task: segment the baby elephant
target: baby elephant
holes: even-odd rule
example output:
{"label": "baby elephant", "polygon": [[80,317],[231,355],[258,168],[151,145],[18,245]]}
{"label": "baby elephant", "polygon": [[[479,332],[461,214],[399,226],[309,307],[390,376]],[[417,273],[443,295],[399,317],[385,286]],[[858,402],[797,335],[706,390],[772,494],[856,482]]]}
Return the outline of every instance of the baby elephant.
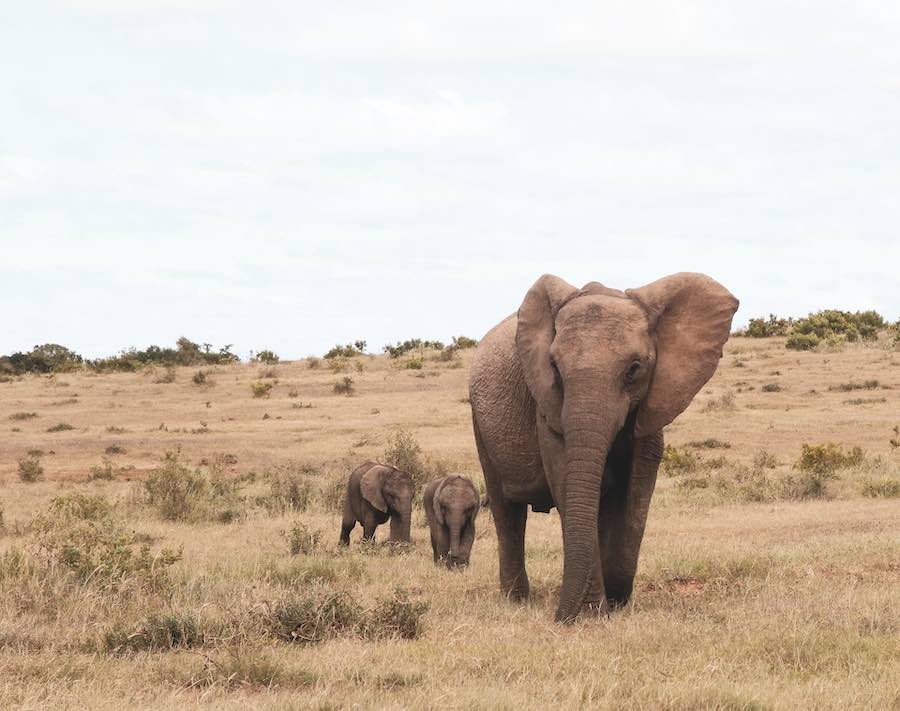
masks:
{"label": "baby elephant", "polygon": [[410,542],[411,509],[415,486],[410,475],[395,468],[372,461],[368,461],[351,472],[344,500],[340,545],[349,545],[349,535],[358,521],[363,527],[363,539],[374,541],[376,527],[390,519],[390,542]]}
{"label": "baby elephant", "polygon": [[431,534],[431,539],[435,565],[443,562],[449,567],[467,566],[475,534],[475,521],[480,505],[479,494],[471,480],[465,476],[454,474],[430,483],[424,493],[424,506]]}

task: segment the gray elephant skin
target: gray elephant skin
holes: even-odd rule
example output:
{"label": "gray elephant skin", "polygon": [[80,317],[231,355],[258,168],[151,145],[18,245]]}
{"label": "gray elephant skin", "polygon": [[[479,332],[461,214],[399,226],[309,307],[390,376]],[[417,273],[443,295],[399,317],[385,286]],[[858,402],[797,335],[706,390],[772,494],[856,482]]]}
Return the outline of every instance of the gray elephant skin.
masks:
{"label": "gray elephant skin", "polygon": [[680,414],[715,372],[739,302],[723,285],[700,273],[677,273],[636,289],[620,291],[592,281],[580,289],[553,275],[541,276],[527,293],[518,311],[491,330],[479,344],[470,373],[470,396],[475,436],[497,534],[501,591],[511,599],[525,600],[530,592],[524,557],[527,506],[540,513],[556,507],[561,518],[564,554],[562,583],[555,617],[558,622],[571,623],[583,609],[600,615],[627,603],[631,595],[645,523],[663,449],[662,428]]}
{"label": "gray elephant skin", "polygon": [[448,568],[464,567],[468,566],[475,535],[475,522],[480,506],[480,498],[476,487],[469,478],[458,474],[453,474],[432,482],[426,487],[423,497],[423,503],[430,531],[434,560],[437,565],[445,564]]}
{"label": "gray elephant skin", "polygon": [[349,545],[349,535],[358,521],[362,526],[364,540],[374,541],[376,527],[390,520],[390,542],[410,542],[411,511],[415,485],[410,475],[393,467],[373,461],[368,461],[355,469],[350,475],[344,500],[340,545]]}

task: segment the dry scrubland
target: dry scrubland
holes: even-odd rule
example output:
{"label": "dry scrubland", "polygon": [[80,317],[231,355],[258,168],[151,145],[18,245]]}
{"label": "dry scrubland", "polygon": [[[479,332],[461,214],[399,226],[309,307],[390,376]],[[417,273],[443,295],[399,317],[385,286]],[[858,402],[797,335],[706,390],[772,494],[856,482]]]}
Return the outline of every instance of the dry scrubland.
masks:
{"label": "dry scrubland", "polygon": [[[383,357],[356,357],[342,374],[301,361],[268,366],[244,364],[206,369],[206,384],[194,383],[195,368],[180,368],[169,384],[161,371],[136,374],[29,376],[0,384],[0,708],[403,708],[725,708],[900,708],[900,451],[890,443],[900,419],[900,353],[883,343],[828,352],[787,352],[781,339],[733,338],[717,374],[666,434],[670,449],[653,504],[632,606],[606,620],[587,620],[565,629],[551,623],[563,563],[557,516],[530,515],[527,550],[534,599],[524,607],[505,602],[498,593],[494,530],[487,510],[481,514],[471,569],[455,574],[433,568],[423,513],[416,514],[410,548],[361,547],[357,528],[350,551],[336,551],[338,487],[352,465],[383,454],[403,429],[419,443],[426,473],[453,469],[481,478],[470,425],[465,383],[472,350],[450,363],[427,359],[419,371]],[[795,467],[803,443],[841,444],[843,457],[812,461],[806,471]],[[334,394],[332,385],[345,377],[353,378],[353,396]],[[274,383],[268,397],[253,397],[255,383]]]}

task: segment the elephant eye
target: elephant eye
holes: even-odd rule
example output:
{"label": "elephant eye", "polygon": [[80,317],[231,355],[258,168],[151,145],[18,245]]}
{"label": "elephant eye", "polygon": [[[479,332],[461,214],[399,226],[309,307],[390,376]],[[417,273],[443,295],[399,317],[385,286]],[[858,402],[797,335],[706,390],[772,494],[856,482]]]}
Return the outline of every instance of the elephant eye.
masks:
{"label": "elephant eye", "polygon": [[633,381],[638,374],[640,369],[641,365],[640,361],[636,360],[631,363],[626,373],[626,380]]}

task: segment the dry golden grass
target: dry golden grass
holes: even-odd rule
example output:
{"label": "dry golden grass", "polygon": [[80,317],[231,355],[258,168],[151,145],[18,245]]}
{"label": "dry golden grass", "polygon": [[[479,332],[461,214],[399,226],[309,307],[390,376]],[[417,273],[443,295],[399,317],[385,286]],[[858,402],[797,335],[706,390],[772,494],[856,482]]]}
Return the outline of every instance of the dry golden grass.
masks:
{"label": "dry golden grass", "polygon": [[[510,605],[499,596],[494,529],[488,514],[481,517],[470,569],[462,573],[433,568],[423,514],[415,517],[411,549],[362,548],[356,530],[350,551],[338,551],[339,516],[325,501],[351,464],[382,455],[392,431],[412,431],[431,463],[481,476],[471,431],[466,382],[471,351],[463,352],[462,367],[427,359],[423,370],[401,370],[386,358],[363,357],[339,374],[298,361],[262,374],[259,364],[205,368],[207,384],[192,382],[196,368],[179,369],[173,383],[157,383],[160,373],[29,377],[0,385],[0,708],[511,708],[609,709],[900,708],[900,498],[864,498],[861,488],[868,479],[897,480],[900,455],[889,443],[900,417],[900,354],[885,347],[851,347],[832,353],[785,351],[782,339],[731,339],[717,375],[666,433],[667,443],[696,453],[704,463],[698,472],[661,477],[647,530],[633,605],[607,620],[586,620],[568,629],[551,623],[563,563],[557,516],[531,515],[526,548],[534,595],[528,606]],[[166,587],[154,591],[75,580],[56,569],[14,567],[10,550],[39,561],[32,521],[54,497],[74,492],[102,495],[156,553],[164,546],[184,549]],[[273,638],[264,625],[279,602],[294,595],[346,591],[369,615],[400,586],[412,601],[430,602],[420,636],[410,640],[349,630],[319,644],[290,644]],[[225,480],[256,472],[240,482],[241,518],[231,523],[165,521],[141,503],[140,487],[165,452],[180,448],[182,461]],[[750,472],[775,483],[793,475],[802,444],[830,441],[864,448],[866,461],[829,479],[825,498],[790,501],[776,493],[754,503],[728,486]],[[126,651],[109,642],[114,632],[127,638],[154,613],[192,621],[198,630],[190,647],[161,651]],[[278,472],[288,472],[310,486],[313,501],[303,513],[263,506]],[[288,536],[297,522],[322,538],[312,555],[289,556]],[[44,478],[34,483],[19,481],[18,461],[39,449]],[[91,469],[107,457],[113,464],[113,479],[91,479]],[[711,438],[729,443],[728,449],[692,449],[687,444]],[[354,396],[336,395],[332,384],[352,376]],[[268,397],[253,397],[252,384],[278,380]],[[878,380],[877,389],[840,391],[840,384]],[[35,418],[11,419],[18,412],[38,413]],[[62,422],[74,430],[47,432]]]}

